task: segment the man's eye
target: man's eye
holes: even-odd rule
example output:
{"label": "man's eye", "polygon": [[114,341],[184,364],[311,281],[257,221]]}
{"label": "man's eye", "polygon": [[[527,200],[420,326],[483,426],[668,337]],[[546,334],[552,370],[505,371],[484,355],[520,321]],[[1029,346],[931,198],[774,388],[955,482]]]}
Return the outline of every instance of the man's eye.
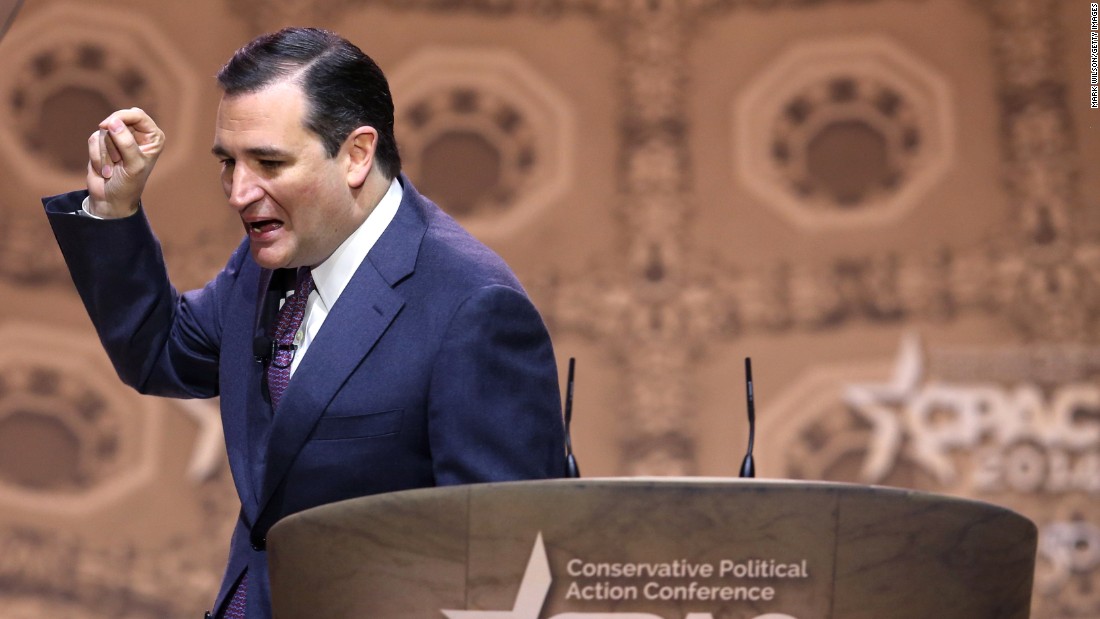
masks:
{"label": "man's eye", "polygon": [[233,167],[236,161],[232,159],[220,159],[220,164],[224,169]]}
{"label": "man's eye", "polygon": [[260,160],[259,162],[262,167],[269,170],[273,170],[278,168],[283,165],[283,161],[273,160]]}

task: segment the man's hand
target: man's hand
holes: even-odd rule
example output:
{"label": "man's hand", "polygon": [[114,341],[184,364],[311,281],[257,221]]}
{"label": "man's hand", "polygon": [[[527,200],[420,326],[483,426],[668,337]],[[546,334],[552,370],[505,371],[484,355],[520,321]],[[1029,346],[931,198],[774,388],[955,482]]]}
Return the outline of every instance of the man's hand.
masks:
{"label": "man's hand", "polygon": [[146,182],[164,146],[165,136],[149,115],[138,107],[114,112],[100,123],[99,129],[89,137],[89,163],[87,175],[87,183],[90,196],[88,209],[96,216],[109,219],[129,216],[137,211]]}

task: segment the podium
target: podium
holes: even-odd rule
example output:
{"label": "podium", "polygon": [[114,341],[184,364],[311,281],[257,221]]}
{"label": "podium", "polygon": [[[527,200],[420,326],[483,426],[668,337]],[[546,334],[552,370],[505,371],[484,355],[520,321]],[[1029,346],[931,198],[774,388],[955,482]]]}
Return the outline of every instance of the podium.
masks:
{"label": "podium", "polygon": [[975,501],[899,489],[832,483],[695,478],[627,478],[513,482],[412,490],[345,501],[300,512],[274,525],[268,536],[274,619],[883,619],[1028,619],[1038,531],[1030,521],[1010,510]]}

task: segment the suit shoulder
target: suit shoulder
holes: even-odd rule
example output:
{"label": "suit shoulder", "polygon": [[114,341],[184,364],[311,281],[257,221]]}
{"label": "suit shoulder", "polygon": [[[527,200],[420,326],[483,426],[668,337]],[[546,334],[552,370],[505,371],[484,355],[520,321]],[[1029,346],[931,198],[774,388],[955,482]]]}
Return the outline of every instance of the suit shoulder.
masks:
{"label": "suit shoulder", "polygon": [[522,291],[522,286],[508,265],[496,252],[474,237],[452,218],[433,204],[434,212],[429,215],[427,229],[422,243],[417,269],[428,269],[470,287],[482,287],[492,285],[504,285]]}

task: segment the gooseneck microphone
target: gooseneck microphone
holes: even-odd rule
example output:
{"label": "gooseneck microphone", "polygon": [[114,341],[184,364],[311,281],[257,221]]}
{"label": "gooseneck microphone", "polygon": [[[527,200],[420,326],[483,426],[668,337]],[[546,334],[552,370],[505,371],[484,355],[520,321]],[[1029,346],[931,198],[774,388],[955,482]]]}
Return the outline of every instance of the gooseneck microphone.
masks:
{"label": "gooseneck microphone", "polygon": [[566,396],[564,408],[565,430],[566,464],[566,474],[568,478],[580,478],[580,473],[578,464],[574,455],[570,431],[572,415],[572,404],[574,392],[575,358],[571,357],[569,363]]}
{"label": "gooseneck microphone", "polygon": [[751,365],[751,358],[745,357],[745,364],[747,409],[749,428],[749,435],[747,451],[742,463],[740,473],[741,478],[755,478],[755,469],[753,455],[755,428],[754,392]]}

